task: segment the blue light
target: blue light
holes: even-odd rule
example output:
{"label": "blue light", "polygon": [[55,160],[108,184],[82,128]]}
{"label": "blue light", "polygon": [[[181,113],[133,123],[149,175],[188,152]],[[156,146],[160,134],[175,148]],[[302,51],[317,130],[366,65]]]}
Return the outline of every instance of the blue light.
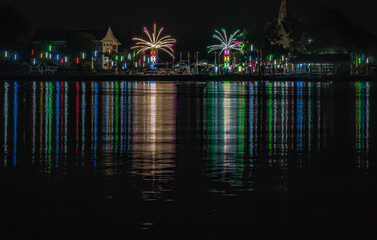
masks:
{"label": "blue light", "polygon": [[97,57],[98,51],[96,49],[94,52],[94,57]]}
{"label": "blue light", "polygon": [[218,70],[218,66],[216,66],[215,69],[216,73]]}
{"label": "blue light", "polygon": [[17,54],[14,55],[14,59],[16,62],[17,58]]}
{"label": "blue light", "polygon": [[58,62],[59,58],[59,54],[56,55],[56,59]]}
{"label": "blue light", "polygon": [[362,55],[362,59],[364,62],[365,58],[365,55]]}
{"label": "blue light", "polygon": [[253,61],[252,60],[252,57],[250,55],[249,57],[249,62]]}
{"label": "blue light", "polygon": [[127,63],[124,63],[124,69],[127,69]]}

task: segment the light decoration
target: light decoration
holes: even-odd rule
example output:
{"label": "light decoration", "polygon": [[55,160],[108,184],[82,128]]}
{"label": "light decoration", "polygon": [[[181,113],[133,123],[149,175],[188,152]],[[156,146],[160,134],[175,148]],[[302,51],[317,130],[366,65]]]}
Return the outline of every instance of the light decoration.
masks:
{"label": "light decoration", "polygon": [[206,47],[209,49],[208,53],[213,52],[211,51],[221,50],[220,54],[221,54],[226,50],[236,50],[242,53],[242,50],[239,49],[239,45],[241,42],[236,41],[237,38],[243,35],[243,33],[239,34],[238,35],[239,30],[238,30],[228,37],[226,32],[225,29],[222,29],[222,33],[221,33],[217,30],[215,30],[215,32],[212,37],[220,41],[220,44],[217,44]]}
{"label": "light decoration", "polygon": [[[135,41],[136,41],[136,45],[132,47],[131,48],[131,49],[135,49],[137,50],[136,54],[150,50],[152,56],[156,56],[159,49],[162,50],[167,53],[174,58],[174,51],[172,48],[176,42],[176,40],[170,37],[172,36],[169,35],[161,36],[161,34],[164,29],[165,28],[161,27],[157,34],[156,28],[156,24],[154,24],[153,31],[152,35],[145,26],[143,29],[144,29],[144,33],[147,35],[148,39],[136,38],[131,39]],[[155,55],[152,54],[152,51],[155,51],[156,53]]]}
{"label": "light decoration", "polygon": [[220,56],[223,52],[224,54],[224,68],[229,70],[230,71],[231,71],[230,60],[231,50],[235,50],[240,52],[243,53],[242,48],[240,48],[240,44],[244,44],[242,42],[236,41],[237,38],[243,35],[243,33],[239,34],[239,30],[236,31],[228,37],[228,36],[225,29],[222,29],[220,33],[217,29],[215,32],[212,37],[220,41],[220,44],[217,44],[206,47],[209,49],[208,53],[218,50],[220,50]]}

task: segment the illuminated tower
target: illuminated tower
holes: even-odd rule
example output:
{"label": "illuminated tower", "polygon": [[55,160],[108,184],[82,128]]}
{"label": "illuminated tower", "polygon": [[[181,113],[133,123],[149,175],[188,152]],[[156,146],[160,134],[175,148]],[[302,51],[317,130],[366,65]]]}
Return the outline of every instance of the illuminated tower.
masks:
{"label": "illuminated tower", "polygon": [[101,42],[102,61],[101,62],[102,68],[105,69],[109,67],[109,60],[107,55],[106,57],[106,54],[110,54],[113,52],[118,53],[118,48],[121,44],[114,35],[110,27],[109,27],[105,36],[100,42]]}
{"label": "illuminated tower", "polygon": [[279,12],[278,25],[282,24],[287,16],[287,13],[286,0],[282,0],[281,3]]}
{"label": "illuminated tower", "polygon": [[289,37],[289,34],[285,28],[283,24],[283,23],[287,17],[287,11],[286,0],[282,0],[280,7],[278,20],[276,28],[277,33],[282,37],[276,42],[280,45],[284,47],[282,48],[289,48],[293,40]]}

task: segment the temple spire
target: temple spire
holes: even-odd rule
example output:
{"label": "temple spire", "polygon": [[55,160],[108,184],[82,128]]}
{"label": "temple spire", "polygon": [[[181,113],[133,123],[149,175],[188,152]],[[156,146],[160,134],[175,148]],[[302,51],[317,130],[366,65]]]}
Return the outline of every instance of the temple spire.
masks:
{"label": "temple spire", "polygon": [[278,24],[280,24],[284,21],[287,16],[287,5],[286,0],[282,0],[281,3],[279,13]]}

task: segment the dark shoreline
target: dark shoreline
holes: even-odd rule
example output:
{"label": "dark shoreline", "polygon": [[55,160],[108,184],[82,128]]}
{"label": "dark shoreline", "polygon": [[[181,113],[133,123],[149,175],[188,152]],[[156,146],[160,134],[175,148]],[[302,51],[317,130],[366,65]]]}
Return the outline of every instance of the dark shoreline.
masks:
{"label": "dark shoreline", "polygon": [[117,81],[115,80],[124,81],[191,81],[196,82],[215,81],[266,81],[270,80],[277,81],[319,81],[323,82],[334,81],[346,81],[350,82],[357,81],[372,81],[377,79],[367,76],[352,76],[344,77],[334,76],[322,77],[314,76],[316,77],[302,76],[266,76],[244,75],[230,75],[220,76],[198,75],[152,75],[148,76],[144,75],[62,75],[56,74],[58,75],[0,75],[0,81],[14,80],[21,81],[97,81]]}

